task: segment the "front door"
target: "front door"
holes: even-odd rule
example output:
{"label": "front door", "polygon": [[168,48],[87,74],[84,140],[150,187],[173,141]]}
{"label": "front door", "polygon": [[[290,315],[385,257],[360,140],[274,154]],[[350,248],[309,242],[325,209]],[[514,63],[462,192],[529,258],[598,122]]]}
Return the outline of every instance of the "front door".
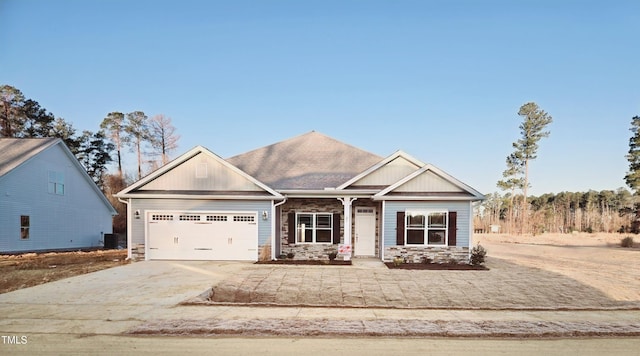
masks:
{"label": "front door", "polygon": [[375,208],[365,207],[357,207],[355,215],[355,239],[354,254],[357,256],[375,256],[376,234],[375,235],[376,227],[376,219]]}

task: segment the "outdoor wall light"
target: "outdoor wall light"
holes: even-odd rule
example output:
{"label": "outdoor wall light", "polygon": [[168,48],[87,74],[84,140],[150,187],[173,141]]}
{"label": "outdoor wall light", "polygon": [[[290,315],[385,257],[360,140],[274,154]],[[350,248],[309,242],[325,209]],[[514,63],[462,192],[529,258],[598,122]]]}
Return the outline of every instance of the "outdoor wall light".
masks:
{"label": "outdoor wall light", "polygon": [[140,219],[140,210],[136,210],[134,214],[135,214],[135,219]]}
{"label": "outdoor wall light", "polygon": [[268,218],[268,213],[266,210],[262,212],[262,218],[263,220],[267,220]]}

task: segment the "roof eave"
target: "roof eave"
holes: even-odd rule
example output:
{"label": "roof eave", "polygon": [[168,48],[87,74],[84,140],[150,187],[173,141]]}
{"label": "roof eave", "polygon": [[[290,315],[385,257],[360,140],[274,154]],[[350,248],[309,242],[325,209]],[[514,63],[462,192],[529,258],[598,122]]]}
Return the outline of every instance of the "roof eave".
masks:
{"label": "roof eave", "polygon": [[433,196],[429,197],[421,196],[390,196],[382,195],[380,196],[376,195],[371,198],[375,201],[473,201],[479,201],[484,200],[484,197],[480,198],[475,196],[464,197],[454,196]]}
{"label": "roof eave", "polygon": [[267,201],[276,200],[282,200],[285,198],[280,195],[267,196],[245,195],[197,195],[175,194],[116,194],[114,197],[124,199],[179,199],[202,200],[263,200]]}
{"label": "roof eave", "polygon": [[344,190],[326,189],[324,190],[279,190],[280,193],[288,198],[302,198],[325,197],[325,198],[332,197],[363,197],[370,198],[379,191],[377,190]]}

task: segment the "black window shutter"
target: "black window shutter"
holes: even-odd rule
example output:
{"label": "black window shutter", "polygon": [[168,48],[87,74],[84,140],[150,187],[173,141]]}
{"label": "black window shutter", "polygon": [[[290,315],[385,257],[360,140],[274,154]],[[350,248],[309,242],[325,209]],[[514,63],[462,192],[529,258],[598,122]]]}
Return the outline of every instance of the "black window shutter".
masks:
{"label": "black window shutter", "polygon": [[[334,213],[333,216],[333,244],[339,244],[341,239],[340,232],[340,222],[341,214],[339,213]],[[345,229],[347,228],[345,225]]]}
{"label": "black window shutter", "polygon": [[457,230],[457,212],[453,211],[448,213],[449,222],[448,229],[448,242],[449,246],[456,246],[457,242],[456,238]]}
{"label": "black window shutter", "polygon": [[403,212],[397,212],[397,217],[396,238],[396,244],[400,246],[404,245],[405,243],[405,213]]}
{"label": "black window shutter", "polygon": [[295,244],[296,222],[296,216],[295,212],[290,212],[288,215],[288,243],[291,244]]}

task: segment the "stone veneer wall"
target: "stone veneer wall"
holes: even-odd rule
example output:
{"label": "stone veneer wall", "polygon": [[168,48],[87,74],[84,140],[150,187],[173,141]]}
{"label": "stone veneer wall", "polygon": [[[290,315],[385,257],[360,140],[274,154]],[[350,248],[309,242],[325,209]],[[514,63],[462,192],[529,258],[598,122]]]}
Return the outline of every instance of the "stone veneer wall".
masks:
{"label": "stone veneer wall", "polygon": [[143,244],[134,244],[131,249],[131,260],[134,261],[140,261],[145,259],[145,245]]}
{"label": "stone veneer wall", "polygon": [[[337,252],[339,246],[331,244],[299,244],[295,245],[288,245],[282,249],[283,256],[289,253],[293,253],[294,255],[293,260],[329,260],[328,254],[332,252]],[[343,256],[338,256],[335,260],[343,260]]]}
{"label": "stone veneer wall", "polygon": [[[282,228],[281,251],[282,256],[293,252],[295,260],[328,260],[328,254],[332,251],[337,251],[339,245],[331,244],[297,244],[293,243],[295,239],[295,231],[289,229],[289,224],[288,217],[290,212],[323,213],[341,213],[340,227],[341,243],[344,243],[344,224],[343,207],[342,203],[335,198],[330,199],[290,199],[282,206],[281,213]],[[336,259],[342,259],[341,256]]]}
{"label": "stone veneer wall", "polygon": [[469,263],[469,249],[466,247],[436,247],[414,246],[387,246],[385,250],[384,258],[385,262],[392,262],[395,257],[402,257],[408,263],[422,263],[425,257],[429,258],[434,263],[446,263],[450,262],[463,263]]}

